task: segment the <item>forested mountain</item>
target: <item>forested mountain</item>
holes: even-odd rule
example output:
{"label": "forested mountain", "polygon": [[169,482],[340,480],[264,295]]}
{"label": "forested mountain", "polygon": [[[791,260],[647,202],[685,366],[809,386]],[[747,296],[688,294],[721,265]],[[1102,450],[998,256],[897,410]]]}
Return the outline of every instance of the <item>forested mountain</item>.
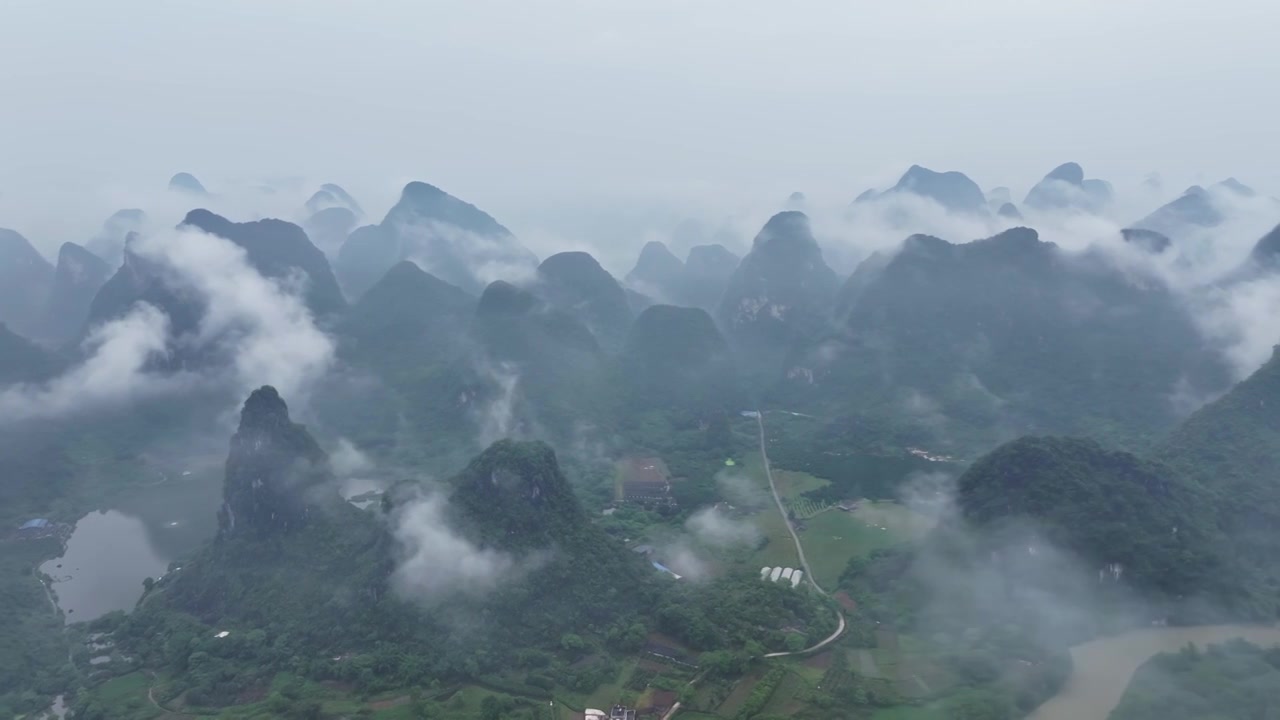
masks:
{"label": "forested mountain", "polygon": [[538,266],[536,292],[553,307],[575,317],[588,327],[603,346],[611,350],[619,349],[634,317],[625,293],[616,280],[588,253],[573,251],[551,255]]}
{"label": "forested mountain", "polygon": [[13,230],[0,228],[0,322],[7,324],[19,332],[32,337],[38,336],[40,322],[43,318],[43,310],[53,283],[54,268],[31,244],[25,237]]}
{"label": "forested mountain", "polygon": [[1119,704],[1108,716],[1108,720],[1183,720],[1264,718],[1280,705],[1280,647],[1263,648],[1240,640],[1202,647],[1191,644],[1176,652],[1161,653],[1139,667]]}
{"label": "forested mountain", "polygon": [[731,276],[717,314],[730,339],[745,353],[743,367],[773,372],[791,347],[824,334],[830,326],[831,307],[839,285],[838,277],[825,262],[806,215],[794,210],[773,215],[754,240],[752,248]]}
{"label": "forested mountain", "polygon": [[1275,529],[1280,522],[1280,362],[1280,350],[1276,350],[1268,362],[1222,397],[1198,410],[1171,434],[1157,449],[1157,455],[1205,487],[1216,493],[1219,498],[1217,513],[1220,522],[1233,541],[1235,554],[1252,567],[1259,580],[1275,590],[1280,589],[1280,564],[1276,560],[1280,545]]}
{"label": "forested mountain", "polygon": [[842,294],[842,303],[850,306],[842,334],[789,362],[789,392],[801,392],[807,385],[815,396],[834,397],[854,387],[864,408],[884,403],[900,414],[904,394],[920,394],[957,428],[981,428],[990,438],[1031,432],[1104,433],[1145,437],[1167,430],[1179,419],[1170,398],[1179,388],[1224,388],[1228,378],[1220,358],[1202,345],[1197,327],[1174,294],[1154,277],[1142,278],[1115,269],[1106,259],[1089,254],[1068,254],[1027,228],[1016,228],[987,239],[956,245],[929,236],[912,236],[890,261],[874,255],[853,275]]}
{"label": "forested mountain", "polygon": [[82,246],[72,243],[64,243],[60,249],[52,285],[41,325],[42,336],[51,342],[60,345],[76,338],[85,325],[93,299],[113,273],[107,263]]}
{"label": "forested mountain", "polygon": [[334,487],[323,487],[333,480],[326,455],[304,427],[291,421],[285,403],[274,388],[267,386],[254,391],[244,403],[237,432],[231,439],[231,450],[227,460],[223,505],[218,511],[220,538],[241,534],[262,537],[289,532],[305,524],[313,513],[323,510],[325,496],[338,500]]}
{"label": "forested mountain", "polygon": [[[303,427],[293,423],[275,390],[262,387],[246,402],[228,460],[219,538],[152,587],[137,611],[116,634],[143,658],[184,677],[201,704],[223,705],[297,656],[309,659],[291,669],[318,679],[347,677],[343,658],[374,654],[381,659],[377,675],[352,678],[368,689],[490,673],[524,665],[521,654],[538,647],[556,651],[565,632],[590,636],[593,629],[633,621],[653,598],[652,574],[637,557],[587,521],[550,448],[540,443],[497,442],[446,484],[447,492],[429,501],[424,493],[438,491],[409,481],[398,486],[377,511],[360,511],[338,498],[326,456]],[[417,559],[447,551],[431,542],[450,542],[454,552],[471,552],[475,563],[489,563],[503,591],[478,593],[465,576]],[[208,636],[222,627],[235,634],[266,637],[266,645],[236,646],[239,654],[208,651],[219,673],[207,674],[191,653],[204,643],[173,641]]]}
{"label": "forested mountain", "polygon": [[548,431],[561,432],[572,428],[575,422],[588,420],[604,411],[602,404],[610,403],[612,395],[606,388],[607,357],[590,329],[573,314],[551,306],[534,293],[497,280],[486,288],[479,301],[470,332],[477,348],[467,365],[469,373],[478,373],[495,392],[504,383],[511,383],[518,411],[513,420],[529,420],[532,412]]}
{"label": "forested mountain", "polygon": [[[249,265],[264,277],[282,281],[304,281],[302,297],[315,317],[325,322],[334,319],[346,309],[346,303],[326,258],[310,241],[303,230],[292,223],[271,219],[245,223],[235,223],[205,210],[189,212],[180,228],[189,227],[227,239],[244,249]],[[123,264],[98,292],[90,306],[85,330],[123,316],[140,301],[148,303],[167,314],[172,337],[179,338],[196,330],[205,311],[204,301],[193,288],[182,286],[162,264],[135,251],[134,243],[142,241],[132,234],[126,245]],[[180,235],[152,242],[182,243],[187,241]]]}
{"label": "forested mountain", "polygon": [[402,261],[395,266],[374,286],[352,305],[337,327],[342,355],[353,361],[394,373],[412,373],[450,359],[459,353],[476,307],[476,298],[422,270],[410,261]]}
{"label": "forested mountain", "polygon": [[957,503],[962,517],[979,535],[978,545],[999,553],[1037,554],[1037,545],[1048,560],[1054,550],[1069,552],[1081,565],[1080,578],[1096,577],[1129,587],[1151,599],[1172,600],[1200,599],[1214,604],[1237,601],[1243,577],[1235,570],[1215,523],[1205,510],[1216,502],[1215,496],[1171,469],[1122,451],[1104,449],[1094,441],[1069,438],[1025,437],[1002,446],[975,462],[958,480]]}
{"label": "forested mountain", "polygon": [[510,232],[487,213],[431,185],[421,182],[410,182],[404,189],[399,200],[378,225],[357,228],[342,246],[335,264],[344,287],[352,298],[358,298],[400,260],[410,259],[434,275],[469,292],[479,293],[489,281],[532,269],[538,261]]}
{"label": "forested mountain", "polygon": [[656,305],[643,311],[632,326],[620,358],[626,384],[630,388],[629,407],[679,408],[696,413],[724,413],[738,410],[745,397],[734,358],[725,340],[708,314],[703,309]]}

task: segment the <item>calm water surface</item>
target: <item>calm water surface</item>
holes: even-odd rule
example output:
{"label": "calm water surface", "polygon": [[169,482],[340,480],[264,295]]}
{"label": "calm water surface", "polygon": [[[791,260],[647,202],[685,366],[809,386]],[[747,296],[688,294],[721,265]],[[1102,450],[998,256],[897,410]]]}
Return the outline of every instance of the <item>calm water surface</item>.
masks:
{"label": "calm water surface", "polygon": [[165,573],[169,564],[213,536],[216,530],[216,511],[220,500],[221,484],[216,476],[201,473],[182,477],[144,490],[117,503],[113,508],[89,513],[78,520],[63,555],[42,564],[40,570],[54,579],[53,588],[68,623],[88,621],[115,610],[131,610],[141,595],[145,577],[157,578]]}

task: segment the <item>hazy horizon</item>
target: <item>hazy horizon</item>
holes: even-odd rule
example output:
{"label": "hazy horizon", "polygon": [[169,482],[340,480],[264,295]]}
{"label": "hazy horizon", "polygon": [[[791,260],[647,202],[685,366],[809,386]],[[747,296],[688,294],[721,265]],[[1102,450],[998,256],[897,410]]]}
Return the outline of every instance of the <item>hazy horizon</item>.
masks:
{"label": "hazy horizon", "polygon": [[933,0],[866,7],[843,3],[659,2],[637,7],[568,1],[547,3],[483,2],[428,7],[409,3],[282,2],[54,3],[17,0],[0,13],[0,54],[11,112],[0,116],[6,151],[0,161],[0,226],[18,228],[47,254],[64,240],[82,241],[108,213],[160,193],[171,174],[191,171],[216,193],[234,193],[274,178],[308,192],[319,182],[337,182],[352,191],[376,220],[407,180],[426,180],[490,212],[520,235],[546,233],[596,245],[623,218],[735,213],[803,191],[817,202],[842,205],[868,187],[886,187],[912,164],[966,173],[984,188],[1011,186],[1016,200],[1053,166],[1072,160],[1121,189],[1138,187],[1148,173],[1160,173],[1165,201],[1195,182],[1207,184],[1232,176],[1271,195],[1280,187],[1280,170],[1265,152],[1280,99],[1265,90],[1280,64],[1270,45],[1280,8],[1260,1],[1233,0],[1206,14],[1200,4],[1143,2],[1056,7],[990,0],[961,7]]}

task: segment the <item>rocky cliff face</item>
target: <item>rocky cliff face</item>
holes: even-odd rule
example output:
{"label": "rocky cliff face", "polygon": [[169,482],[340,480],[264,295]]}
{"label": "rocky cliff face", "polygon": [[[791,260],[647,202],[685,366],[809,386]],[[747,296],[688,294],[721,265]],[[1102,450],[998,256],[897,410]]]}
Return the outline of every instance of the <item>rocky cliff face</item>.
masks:
{"label": "rocky cliff face", "polygon": [[286,404],[273,387],[265,386],[251,393],[242,410],[239,427],[232,439],[226,467],[223,504],[218,513],[220,535],[251,533],[263,535],[287,532],[306,523],[314,510],[337,493],[334,487],[324,487],[332,478],[327,456],[303,426],[291,421]]}

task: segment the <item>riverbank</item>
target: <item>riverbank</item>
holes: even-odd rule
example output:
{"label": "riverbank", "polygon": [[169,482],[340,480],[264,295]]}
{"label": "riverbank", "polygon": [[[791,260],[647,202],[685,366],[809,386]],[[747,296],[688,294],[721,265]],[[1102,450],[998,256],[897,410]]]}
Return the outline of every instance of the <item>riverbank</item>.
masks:
{"label": "riverbank", "polygon": [[1151,657],[1162,652],[1173,652],[1190,643],[1202,646],[1242,638],[1259,645],[1280,644],[1280,626],[1215,625],[1188,627],[1156,627],[1139,629],[1113,636],[1096,639],[1071,648],[1074,670],[1060,692],[1028,716],[1028,720],[1105,720],[1120,701],[1136,670]]}

